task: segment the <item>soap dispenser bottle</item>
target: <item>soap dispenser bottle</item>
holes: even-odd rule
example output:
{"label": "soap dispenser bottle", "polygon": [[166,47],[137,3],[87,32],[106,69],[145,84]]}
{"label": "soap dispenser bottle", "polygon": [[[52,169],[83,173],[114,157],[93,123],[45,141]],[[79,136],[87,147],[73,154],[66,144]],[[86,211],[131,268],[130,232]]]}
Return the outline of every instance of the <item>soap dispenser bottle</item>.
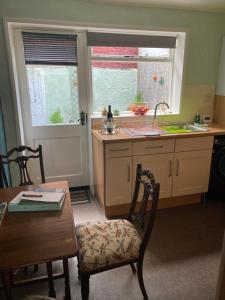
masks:
{"label": "soap dispenser bottle", "polygon": [[201,118],[199,113],[196,113],[194,121],[195,125],[199,125],[201,122]]}

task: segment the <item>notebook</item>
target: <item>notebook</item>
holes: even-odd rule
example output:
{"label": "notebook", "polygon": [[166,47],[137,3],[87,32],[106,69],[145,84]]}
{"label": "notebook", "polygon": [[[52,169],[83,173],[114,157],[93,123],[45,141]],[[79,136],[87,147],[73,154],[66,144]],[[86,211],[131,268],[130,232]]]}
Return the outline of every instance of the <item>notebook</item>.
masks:
{"label": "notebook", "polygon": [[18,194],[13,200],[11,200],[8,206],[8,210],[9,212],[30,211],[48,211],[61,210],[65,198],[66,192],[62,190],[50,190],[52,191],[45,190],[47,191],[41,190],[43,191],[23,191]]}

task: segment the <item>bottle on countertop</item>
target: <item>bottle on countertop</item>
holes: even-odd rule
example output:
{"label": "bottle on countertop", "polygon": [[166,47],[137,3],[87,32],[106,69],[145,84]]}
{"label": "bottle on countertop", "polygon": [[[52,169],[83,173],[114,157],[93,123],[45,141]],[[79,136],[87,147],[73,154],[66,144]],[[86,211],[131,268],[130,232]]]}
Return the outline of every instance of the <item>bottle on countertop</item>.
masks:
{"label": "bottle on countertop", "polygon": [[111,105],[108,105],[107,119],[108,121],[112,121],[113,119],[113,115],[111,109]]}

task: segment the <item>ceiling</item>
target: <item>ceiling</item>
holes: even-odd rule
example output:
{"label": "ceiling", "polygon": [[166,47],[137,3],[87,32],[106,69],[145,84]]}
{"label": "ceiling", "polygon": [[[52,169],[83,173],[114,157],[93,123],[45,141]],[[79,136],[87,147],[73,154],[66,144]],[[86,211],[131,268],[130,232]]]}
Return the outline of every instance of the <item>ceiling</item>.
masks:
{"label": "ceiling", "polygon": [[163,8],[185,9],[192,10],[202,11],[215,12],[225,12],[225,0],[90,0],[88,1],[107,3],[122,4],[126,4],[138,6],[145,6]]}

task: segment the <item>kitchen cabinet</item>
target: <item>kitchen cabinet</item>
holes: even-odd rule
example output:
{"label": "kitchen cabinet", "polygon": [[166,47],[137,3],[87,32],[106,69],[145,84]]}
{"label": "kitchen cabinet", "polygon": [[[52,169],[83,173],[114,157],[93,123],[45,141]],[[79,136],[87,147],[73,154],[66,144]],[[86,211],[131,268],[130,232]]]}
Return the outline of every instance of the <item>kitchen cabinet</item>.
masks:
{"label": "kitchen cabinet", "polygon": [[172,194],[173,197],[194,194],[207,192],[208,188],[209,177],[210,171],[211,162],[212,150],[198,150],[200,151],[195,151],[175,153],[174,162],[174,170]]}
{"label": "kitchen cabinet", "polygon": [[134,156],[133,161],[133,188],[134,188],[137,164],[142,164],[143,169],[151,169],[157,182],[160,182],[160,198],[167,198],[171,197],[172,189],[173,164],[173,160],[174,154],[172,153],[167,153],[165,154],[144,155],[142,156]]}
{"label": "kitchen cabinet", "polygon": [[207,191],[209,178],[213,141],[213,136],[200,136],[186,138],[152,139],[141,141],[136,140],[103,143],[95,137],[93,137],[93,150],[95,190],[97,198],[104,209],[107,217],[119,215],[127,214],[129,209],[135,184],[136,172],[136,167],[140,162],[144,169],[149,168],[154,174],[156,181],[160,183],[160,191],[159,208],[163,208],[196,203],[201,202],[201,194]]}
{"label": "kitchen cabinet", "polygon": [[117,205],[122,204],[130,203],[132,194],[132,157],[121,157],[119,158],[110,158],[106,160],[106,187],[105,185],[106,191],[106,202],[107,206]]}

